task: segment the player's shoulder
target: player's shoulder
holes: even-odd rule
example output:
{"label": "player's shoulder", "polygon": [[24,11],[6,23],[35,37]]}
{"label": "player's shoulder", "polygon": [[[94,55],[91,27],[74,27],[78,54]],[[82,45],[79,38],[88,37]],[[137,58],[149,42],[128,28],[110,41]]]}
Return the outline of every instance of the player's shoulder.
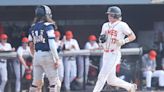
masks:
{"label": "player's shoulder", "polygon": [[74,41],[78,41],[75,39],[71,39],[71,41],[76,42]]}
{"label": "player's shoulder", "polygon": [[88,42],[85,43],[86,47],[87,46],[91,44]]}
{"label": "player's shoulder", "polygon": [[119,24],[119,25],[123,26],[127,26],[128,24],[125,22],[124,21],[120,21]]}
{"label": "player's shoulder", "polygon": [[46,22],[42,23],[45,25],[43,26],[53,26],[54,24],[55,23]]}
{"label": "player's shoulder", "polygon": [[71,42],[75,43],[79,42],[75,39],[71,39]]}
{"label": "player's shoulder", "polygon": [[109,22],[105,22],[105,24],[104,22],[102,26],[104,26],[102,27],[109,26]]}
{"label": "player's shoulder", "polygon": [[6,43],[6,46],[11,46],[11,44],[10,43]]}
{"label": "player's shoulder", "polygon": [[17,50],[22,50],[24,48],[21,46],[19,46]]}

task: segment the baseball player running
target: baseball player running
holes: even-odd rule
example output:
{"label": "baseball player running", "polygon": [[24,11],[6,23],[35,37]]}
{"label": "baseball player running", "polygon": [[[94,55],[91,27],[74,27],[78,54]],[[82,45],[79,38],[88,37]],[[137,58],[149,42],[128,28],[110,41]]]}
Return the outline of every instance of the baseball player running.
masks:
{"label": "baseball player running", "polygon": [[[75,56],[68,56],[64,57],[64,67],[65,71],[64,69],[65,73],[64,82],[64,86],[66,91],[70,91],[70,83],[75,79],[77,75],[77,71],[76,58]],[[77,40],[73,39],[73,35],[72,31],[67,31],[65,34],[66,38],[64,42],[64,50],[69,51],[73,51],[78,50],[80,49],[78,44]]]}
{"label": "baseball player running", "polygon": [[[63,47],[63,43],[60,39],[61,35],[59,31],[55,31],[55,40],[58,53],[60,53],[61,52]],[[59,74],[59,78],[62,83],[63,82],[64,74],[64,67],[63,63],[62,58],[63,57],[59,56],[60,62],[61,60],[60,65],[58,69]]]}
{"label": "baseball player running", "polygon": [[[116,77],[116,65],[120,62],[121,54],[120,50],[121,46],[125,44],[134,40],[135,40],[136,36],[135,35],[128,25],[128,24],[122,21],[121,20],[121,10],[120,8],[116,6],[111,6],[113,7],[109,7],[106,13],[108,14],[108,21],[110,21],[103,24],[101,34],[99,39],[102,44],[103,50],[104,50],[103,57],[103,63],[102,67],[98,76],[98,80],[97,81],[94,89],[93,92],[100,92],[102,89],[106,81],[108,82],[106,83],[113,86],[117,86],[125,89],[129,92],[135,92],[135,91],[137,88],[136,84],[132,84],[124,81]],[[125,38],[126,34],[128,36]],[[107,39],[104,39],[105,38]]]}
{"label": "baseball player running", "polygon": [[[7,80],[7,75],[8,77],[7,72],[7,60],[6,59],[2,59],[1,57],[0,62],[0,71],[1,81],[0,88],[0,92],[4,92],[4,90]],[[13,50],[10,43],[7,43],[8,36],[5,34],[1,34],[0,37],[1,40],[0,45],[0,51],[10,51],[14,50],[14,48]]]}
{"label": "baseball player running", "polygon": [[[16,79],[15,92],[20,92],[21,86],[21,79],[25,72],[25,69],[29,69],[31,68],[27,65],[26,60],[27,58],[32,56],[30,49],[28,45],[28,39],[29,38],[26,37],[22,38],[22,45],[18,47],[17,53],[18,57],[18,60],[15,60],[13,63],[15,73],[16,77]],[[20,72],[20,64],[24,65],[22,66],[22,70]]]}
{"label": "baseball player running", "polygon": [[42,6],[38,6],[35,11],[35,15],[36,17],[34,23],[31,27],[29,33],[29,41],[33,41],[35,48],[34,58],[33,63],[33,80],[32,84],[30,88],[30,92],[41,92],[42,84],[43,86],[43,81],[44,73],[45,73],[49,81],[49,92],[60,92],[60,89],[61,83],[58,76],[59,59],[58,52],[57,54],[57,49],[55,43],[55,37],[54,33],[55,27],[54,23],[56,23],[52,20],[52,16],[51,11],[49,7],[45,5],[40,5]]}

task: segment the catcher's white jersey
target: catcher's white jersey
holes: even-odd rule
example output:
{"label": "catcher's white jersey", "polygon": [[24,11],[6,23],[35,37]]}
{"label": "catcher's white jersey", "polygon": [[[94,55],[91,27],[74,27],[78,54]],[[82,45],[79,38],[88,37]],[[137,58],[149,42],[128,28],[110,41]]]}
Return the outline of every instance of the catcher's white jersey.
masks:
{"label": "catcher's white jersey", "polygon": [[116,21],[118,22],[114,22],[113,25],[111,22],[107,22],[103,24],[102,28],[101,35],[103,34],[107,34],[108,36],[108,38],[107,43],[106,41],[103,45],[104,49],[109,50],[116,50],[120,49],[121,46],[119,46],[116,44],[116,40],[121,40],[125,38],[125,35],[128,35],[132,33],[132,31],[128,25],[128,24],[122,21]]}

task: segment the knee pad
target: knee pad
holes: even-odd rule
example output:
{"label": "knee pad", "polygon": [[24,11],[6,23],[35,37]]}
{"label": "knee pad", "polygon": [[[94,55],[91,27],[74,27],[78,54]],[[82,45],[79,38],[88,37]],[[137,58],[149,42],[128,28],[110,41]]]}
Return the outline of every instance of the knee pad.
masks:
{"label": "knee pad", "polygon": [[43,84],[43,80],[38,80],[36,81],[34,80],[31,87],[30,88],[30,92],[41,92],[41,91]]}
{"label": "knee pad", "polygon": [[32,85],[29,90],[29,92],[41,92],[41,88],[36,87],[38,86]]}

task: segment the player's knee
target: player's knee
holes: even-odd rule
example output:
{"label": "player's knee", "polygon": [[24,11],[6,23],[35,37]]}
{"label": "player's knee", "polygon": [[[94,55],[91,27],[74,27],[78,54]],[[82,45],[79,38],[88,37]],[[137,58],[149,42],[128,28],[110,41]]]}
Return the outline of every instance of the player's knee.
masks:
{"label": "player's knee", "polygon": [[50,87],[49,88],[50,92],[60,92],[61,84],[61,80],[60,82],[59,78],[51,78],[50,81]]}
{"label": "player's knee", "polygon": [[32,85],[29,90],[29,92],[39,92],[39,90],[38,86]]}
{"label": "player's knee", "polygon": [[57,78],[52,78],[48,81],[50,82],[50,86],[54,85],[61,86],[61,82],[59,78],[60,77],[55,77]]}
{"label": "player's knee", "polygon": [[41,92],[41,89],[43,85],[43,81],[41,80],[34,80],[31,87],[30,88],[30,92]]}

